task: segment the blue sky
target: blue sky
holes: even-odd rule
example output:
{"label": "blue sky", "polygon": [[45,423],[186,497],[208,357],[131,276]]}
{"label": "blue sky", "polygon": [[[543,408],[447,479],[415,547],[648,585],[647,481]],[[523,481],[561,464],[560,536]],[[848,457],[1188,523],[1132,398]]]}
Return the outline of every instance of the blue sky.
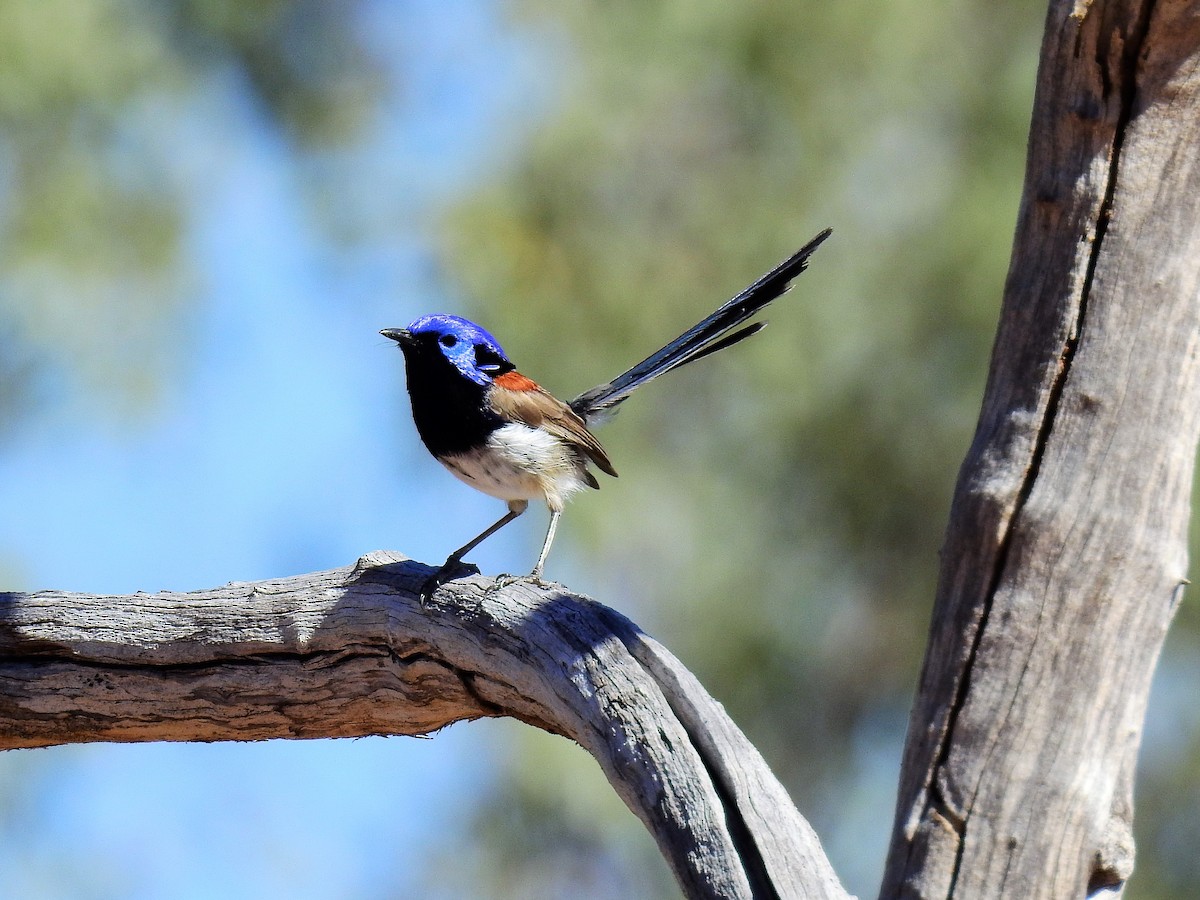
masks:
{"label": "blue sky", "polygon": [[[104,393],[61,390],[0,457],[0,494],[14,514],[0,518],[0,563],[25,590],[46,587],[107,593],[195,589],[345,565],[371,549],[391,548],[436,561],[501,513],[500,504],[461,486],[426,455],[412,428],[398,351],[376,331],[456,303],[440,293],[423,225],[516,137],[515,109],[529,109],[538,54],[526,38],[505,28],[488,2],[377,4],[361,26],[379,45],[405,48],[388,57],[399,85],[369,146],[328,165],[360,167],[355,213],[397,223],[386,243],[336,247],[314,226],[306,208],[305,173],[260,120],[235,81],[214,85],[176,125],[180,173],[192,189],[185,241],[199,296],[175,322],[178,345],[172,376],[151,411],[132,419],[106,412]],[[455,726],[431,740],[393,739],[201,745],[90,745],[0,755],[0,793],[13,800],[0,824],[0,877],[6,896],[28,898],[357,897],[405,895],[431,843],[447,838],[490,777],[489,759],[505,751],[505,724]],[[495,570],[531,566],[544,519],[532,516],[482,548],[474,560]]]}

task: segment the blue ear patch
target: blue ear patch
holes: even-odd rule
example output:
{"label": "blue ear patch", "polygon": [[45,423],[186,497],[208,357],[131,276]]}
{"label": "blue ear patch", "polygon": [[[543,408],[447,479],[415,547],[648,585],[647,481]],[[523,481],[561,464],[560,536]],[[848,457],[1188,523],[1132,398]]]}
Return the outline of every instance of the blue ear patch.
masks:
{"label": "blue ear patch", "polygon": [[494,375],[513,368],[504,351],[494,337],[481,327],[464,318],[446,314],[429,314],[419,318],[409,325],[408,331],[417,336],[428,335],[434,337],[442,354],[466,377],[481,385],[487,386]]}

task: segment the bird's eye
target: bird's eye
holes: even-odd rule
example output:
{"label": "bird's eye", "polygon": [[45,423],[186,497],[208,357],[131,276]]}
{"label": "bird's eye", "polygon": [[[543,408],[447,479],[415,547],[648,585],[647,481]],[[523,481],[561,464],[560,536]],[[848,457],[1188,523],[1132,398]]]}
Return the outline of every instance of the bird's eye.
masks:
{"label": "bird's eye", "polygon": [[439,341],[443,346],[449,348],[455,346],[457,342],[457,338],[452,334],[444,334],[440,336]]}

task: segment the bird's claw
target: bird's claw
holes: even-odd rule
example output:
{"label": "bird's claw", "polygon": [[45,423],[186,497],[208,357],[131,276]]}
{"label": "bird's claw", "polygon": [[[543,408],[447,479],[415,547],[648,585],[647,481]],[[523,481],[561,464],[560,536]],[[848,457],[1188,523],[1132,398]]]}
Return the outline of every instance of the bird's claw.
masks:
{"label": "bird's claw", "polygon": [[541,573],[533,572],[523,575],[502,574],[496,577],[488,589],[488,593],[495,593],[515,584],[525,583],[534,585],[538,587],[547,587],[550,583],[542,578]]}
{"label": "bird's claw", "polygon": [[423,582],[419,592],[419,603],[421,607],[426,606],[442,583],[440,579],[440,570],[432,575]]}
{"label": "bird's claw", "polygon": [[526,576],[506,574],[501,574],[494,579],[492,584],[489,589],[490,592],[498,592],[511,585],[519,582],[525,580]]}
{"label": "bird's claw", "polygon": [[[450,580],[449,576],[462,566],[461,560],[450,559],[423,582],[419,592],[420,605],[424,607],[432,598],[438,589]],[[528,583],[540,587],[546,587],[551,583],[544,580],[540,572],[535,571],[524,575],[501,574],[495,577],[485,592],[491,595],[517,583]]]}
{"label": "bird's claw", "polygon": [[461,560],[451,557],[438,569],[423,582],[419,592],[419,603],[423,608],[432,598],[438,589],[448,581],[450,576],[462,565]]}

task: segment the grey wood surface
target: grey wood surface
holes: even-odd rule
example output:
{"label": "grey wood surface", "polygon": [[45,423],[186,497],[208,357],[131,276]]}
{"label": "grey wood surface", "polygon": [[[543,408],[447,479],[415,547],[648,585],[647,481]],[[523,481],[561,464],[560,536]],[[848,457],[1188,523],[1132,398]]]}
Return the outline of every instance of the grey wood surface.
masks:
{"label": "grey wood surface", "polygon": [[1190,499],[1200,414],[1200,6],[1196,2],[1096,2],[1052,2],[1047,20],[1018,229],[981,419],[956,489],[921,684],[911,720],[883,896],[1077,898],[1105,889],[1116,897],[1133,869],[1132,780],[1152,673],[1185,580]]}
{"label": "grey wood surface", "polygon": [[518,583],[497,591],[480,576],[453,581],[423,608],[415,594],[429,569],[394,554],[375,553],[344,569],[257,583],[230,584],[212,591],[105,596],[51,591],[0,594],[0,749],[91,741],[210,741],[429,733],[458,720],[508,715],[579,742],[596,759],[620,797],[651,831],[689,898],[846,897],[815,836],[762,759],[720,707],[666,650],[613,610],[555,587]]}

